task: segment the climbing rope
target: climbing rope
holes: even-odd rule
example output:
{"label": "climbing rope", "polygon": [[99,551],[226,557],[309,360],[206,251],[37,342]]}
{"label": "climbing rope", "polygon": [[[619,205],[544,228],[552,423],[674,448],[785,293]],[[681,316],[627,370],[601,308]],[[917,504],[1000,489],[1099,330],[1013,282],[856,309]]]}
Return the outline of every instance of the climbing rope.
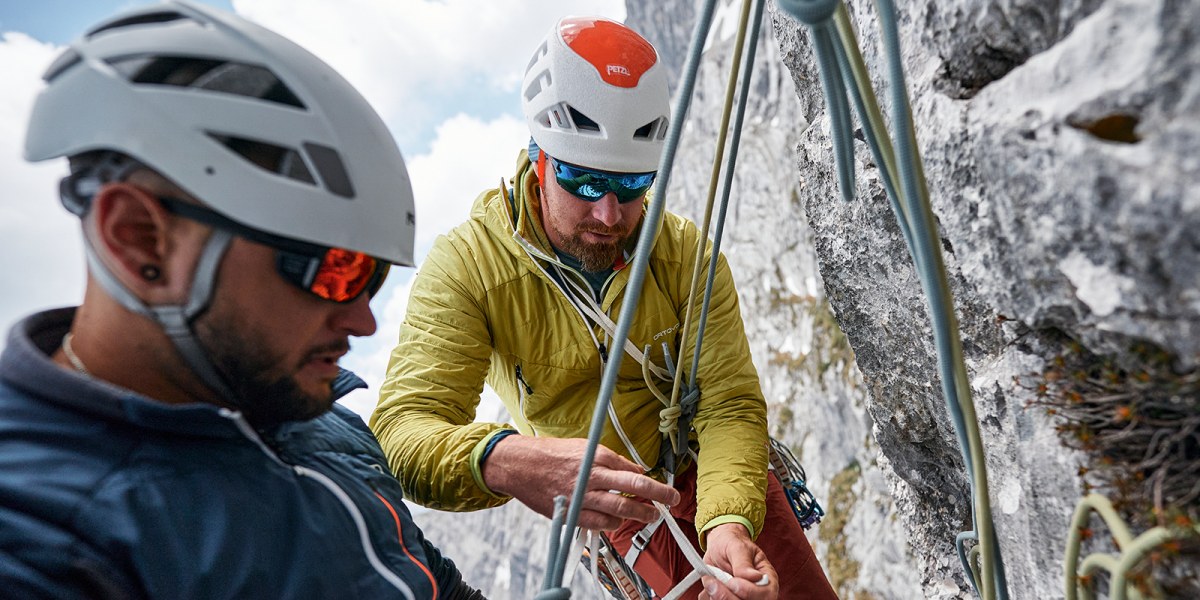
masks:
{"label": "climbing rope", "polygon": [[[697,19],[681,84],[668,130],[666,144],[660,163],[654,196],[647,210],[635,253],[629,281],[613,338],[620,343],[627,340],[642,289],[655,234],[662,219],[675,155],[694,88],[704,41],[708,35],[716,0],[705,0]],[[565,521],[552,524],[551,533],[552,544],[557,550],[553,560],[547,567],[547,576],[538,600],[569,597],[569,591],[560,586],[569,556],[569,541],[577,525],[594,460],[624,353],[615,352],[606,366],[594,410],[587,443]]]}
{"label": "climbing rope", "polygon": [[[1007,587],[999,545],[995,535],[988,491],[985,458],[963,357],[953,303],[915,137],[902,65],[894,6],[891,0],[876,0],[892,96],[892,113],[898,141],[893,144],[883,124],[844,3],[837,0],[779,0],[779,6],[809,26],[829,113],[840,188],[844,199],[853,199],[854,180],[853,143],[846,92],[849,88],[885,188],[921,282],[929,306],[944,394],[971,483],[974,530],[958,536],[956,543],[962,563],[978,594],[986,600],[1007,599]],[[976,539],[977,560],[964,554],[965,540]]]}
{"label": "climbing rope", "polygon": [[[689,391],[695,388],[704,331],[711,299],[713,284],[736,159],[738,149],[760,26],[763,1],[753,2],[755,18],[751,21],[751,0],[743,0],[739,23],[714,154],[704,214],[700,230],[684,321],[681,329],[678,355],[682,360],[693,318],[700,276],[705,266],[705,252],[723,159],[726,153],[726,137],[735,100],[735,92],[738,92],[737,113],[732,142],[728,150],[730,157],[728,168],[725,172],[717,226],[712,251],[708,255],[708,267],[700,320],[688,385]],[[682,455],[687,442],[687,422],[671,431],[671,444],[676,457]],[[678,407],[683,373],[683,369],[676,369],[669,407]],[[746,55],[745,72],[740,89],[738,83],[742,62],[742,53],[747,37],[747,25],[751,22],[750,48]]]}

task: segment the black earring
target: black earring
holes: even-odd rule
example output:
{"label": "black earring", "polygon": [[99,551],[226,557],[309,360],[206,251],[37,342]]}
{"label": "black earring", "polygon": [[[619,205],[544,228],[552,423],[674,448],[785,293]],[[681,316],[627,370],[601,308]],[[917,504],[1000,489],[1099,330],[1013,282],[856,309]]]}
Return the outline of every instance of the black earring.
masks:
{"label": "black earring", "polygon": [[140,272],[141,276],[147,281],[155,281],[161,276],[161,272],[159,268],[153,265],[147,264],[141,267]]}

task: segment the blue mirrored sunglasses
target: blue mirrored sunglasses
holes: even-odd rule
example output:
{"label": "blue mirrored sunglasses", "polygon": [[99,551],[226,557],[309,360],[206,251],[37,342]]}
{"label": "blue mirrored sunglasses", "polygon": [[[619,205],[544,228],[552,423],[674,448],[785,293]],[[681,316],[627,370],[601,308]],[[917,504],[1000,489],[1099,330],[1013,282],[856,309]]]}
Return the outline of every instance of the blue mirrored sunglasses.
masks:
{"label": "blue mirrored sunglasses", "polygon": [[654,183],[656,172],[642,173],[612,173],[573,165],[549,158],[558,184],[569,193],[582,200],[595,203],[610,192],[616,195],[619,204],[624,204],[640,199]]}

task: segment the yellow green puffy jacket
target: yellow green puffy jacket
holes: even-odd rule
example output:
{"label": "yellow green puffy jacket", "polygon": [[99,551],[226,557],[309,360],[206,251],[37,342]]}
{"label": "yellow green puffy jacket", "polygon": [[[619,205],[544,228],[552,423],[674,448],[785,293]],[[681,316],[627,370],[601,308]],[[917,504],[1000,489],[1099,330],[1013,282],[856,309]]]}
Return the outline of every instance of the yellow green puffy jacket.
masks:
{"label": "yellow green puffy jacket", "polygon": [[[410,499],[439,510],[469,511],[500,505],[511,498],[494,495],[482,482],[478,461],[485,443],[504,425],[473,422],[485,380],[500,395],[522,435],[587,438],[602,371],[601,353],[588,328],[603,343],[604,332],[587,323],[548,272],[558,261],[544,234],[537,211],[537,173],[522,150],[511,199],[507,185],[483,192],[474,204],[469,220],[436,241],[417,274],[377,408],[369,422]],[[721,256],[697,376],[700,398],[693,424],[699,446],[696,526],[700,532],[722,522],[742,522],[756,535],[762,528],[768,457],[765,403],[751,358],[729,268]],[[690,370],[698,318],[694,316],[682,362],[676,356],[700,233],[694,223],[667,212],[659,229],[629,340],[638,350],[651,345],[650,361],[664,367],[663,342],[669,342],[674,362]],[[641,458],[652,467],[664,442],[657,425],[662,404],[648,389],[639,362],[625,355],[612,403],[620,425]],[[631,269],[621,269],[608,280],[600,307],[616,321]],[[633,457],[608,420],[601,443],[627,457]],[[670,396],[670,382],[659,382],[659,389]]]}

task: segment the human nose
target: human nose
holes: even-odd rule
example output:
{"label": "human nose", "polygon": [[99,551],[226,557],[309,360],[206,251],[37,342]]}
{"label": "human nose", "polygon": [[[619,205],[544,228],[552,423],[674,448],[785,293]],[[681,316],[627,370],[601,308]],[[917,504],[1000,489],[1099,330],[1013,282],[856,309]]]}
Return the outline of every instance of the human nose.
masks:
{"label": "human nose", "polygon": [[337,306],[337,310],[333,316],[333,327],[339,331],[344,331],[350,335],[361,337],[370,336],[377,330],[377,323],[369,303],[371,297],[365,293],[352,301]]}
{"label": "human nose", "polygon": [[618,200],[614,192],[609,192],[592,204],[591,213],[592,217],[609,227],[615,226],[621,220],[621,212]]}

